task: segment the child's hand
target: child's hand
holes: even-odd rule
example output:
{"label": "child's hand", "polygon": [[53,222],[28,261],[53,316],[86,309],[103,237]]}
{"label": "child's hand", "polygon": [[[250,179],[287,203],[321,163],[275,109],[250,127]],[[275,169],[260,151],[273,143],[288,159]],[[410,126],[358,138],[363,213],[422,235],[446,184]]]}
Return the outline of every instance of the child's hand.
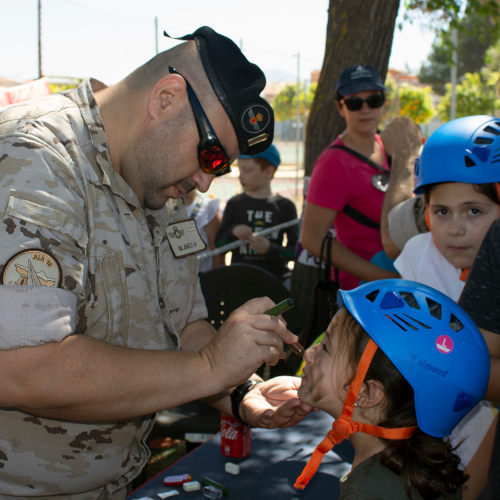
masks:
{"label": "child's hand", "polygon": [[249,226],[241,224],[234,227],[233,231],[232,231],[234,236],[240,240],[247,240],[251,238],[252,238],[252,230]]}
{"label": "child's hand", "polygon": [[257,254],[266,254],[269,249],[270,245],[270,241],[266,238],[262,236],[257,236],[251,238],[248,243],[250,249],[251,249]]}

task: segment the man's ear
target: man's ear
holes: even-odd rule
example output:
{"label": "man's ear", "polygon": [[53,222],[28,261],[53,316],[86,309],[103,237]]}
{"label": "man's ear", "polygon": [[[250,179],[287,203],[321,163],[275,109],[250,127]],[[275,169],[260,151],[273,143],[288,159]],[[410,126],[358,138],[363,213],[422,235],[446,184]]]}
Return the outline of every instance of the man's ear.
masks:
{"label": "man's ear", "polygon": [[364,408],[371,408],[381,404],[383,402],[385,395],[385,390],[381,382],[377,380],[365,380],[360,389],[356,403],[357,403],[357,407]]}
{"label": "man's ear", "polygon": [[177,114],[181,110],[185,103],[184,98],[187,94],[187,90],[185,81],[180,75],[172,74],[167,74],[157,81],[149,94],[148,105],[148,114],[153,120],[162,121],[170,116]]}

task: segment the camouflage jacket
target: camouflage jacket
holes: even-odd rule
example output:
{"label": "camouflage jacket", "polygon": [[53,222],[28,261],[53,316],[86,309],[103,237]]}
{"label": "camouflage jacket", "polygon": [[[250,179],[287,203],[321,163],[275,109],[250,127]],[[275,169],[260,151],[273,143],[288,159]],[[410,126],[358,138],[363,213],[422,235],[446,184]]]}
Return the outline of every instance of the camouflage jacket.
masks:
{"label": "camouflage jacket", "polygon": [[[151,349],[179,349],[180,333],[187,323],[208,316],[197,277],[198,263],[194,256],[177,259],[173,256],[166,234],[168,225],[186,218],[185,207],[173,199],[160,211],[142,209],[135,192],[112,167],[103,124],[92,93],[103,85],[95,80],[88,80],[73,90],[5,108],[0,114],[0,274],[3,284],[46,286],[48,303],[51,297],[51,287],[58,287],[77,295],[76,334],[84,334],[121,346]],[[151,425],[151,417],[110,424],[73,423],[32,416],[16,410],[0,410],[0,494],[22,496],[57,495],[76,495],[68,498],[107,498],[113,491],[121,489],[137,475],[149,456],[143,440]],[[134,373],[126,373],[123,377],[133,377]]]}

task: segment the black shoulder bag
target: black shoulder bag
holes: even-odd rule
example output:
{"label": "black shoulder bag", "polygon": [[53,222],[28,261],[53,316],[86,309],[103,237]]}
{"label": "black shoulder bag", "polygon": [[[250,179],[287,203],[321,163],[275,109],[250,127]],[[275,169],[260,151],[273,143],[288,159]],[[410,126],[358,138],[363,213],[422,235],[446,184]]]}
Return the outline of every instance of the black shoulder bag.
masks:
{"label": "black shoulder bag", "polygon": [[313,290],[313,296],[311,304],[307,313],[303,330],[300,339],[305,348],[310,346],[317,336],[324,332],[338,308],[336,298],[339,287],[338,270],[334,269],[335,280],[331,280],[331,249],[332,237],[328,232],[322,241],[320,253],[320,265],[318,268],[318,278]]}

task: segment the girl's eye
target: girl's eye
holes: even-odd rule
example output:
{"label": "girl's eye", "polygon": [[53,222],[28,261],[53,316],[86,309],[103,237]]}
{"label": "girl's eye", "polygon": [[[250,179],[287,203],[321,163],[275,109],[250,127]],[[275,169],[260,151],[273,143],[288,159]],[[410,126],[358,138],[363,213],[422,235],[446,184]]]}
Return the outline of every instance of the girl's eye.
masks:
{"label": "girl's eye", "polygon": [[440,208],[435,211],[435,215],[440,216],[444,216],[448,214],[448,210],[445,208]]}
{"label": "girl's eye", "polygon": [[478,215],[482,213],[482,211],[481,210],[477,208],[471,207],[468,212],[469,212],[469,215]]}

